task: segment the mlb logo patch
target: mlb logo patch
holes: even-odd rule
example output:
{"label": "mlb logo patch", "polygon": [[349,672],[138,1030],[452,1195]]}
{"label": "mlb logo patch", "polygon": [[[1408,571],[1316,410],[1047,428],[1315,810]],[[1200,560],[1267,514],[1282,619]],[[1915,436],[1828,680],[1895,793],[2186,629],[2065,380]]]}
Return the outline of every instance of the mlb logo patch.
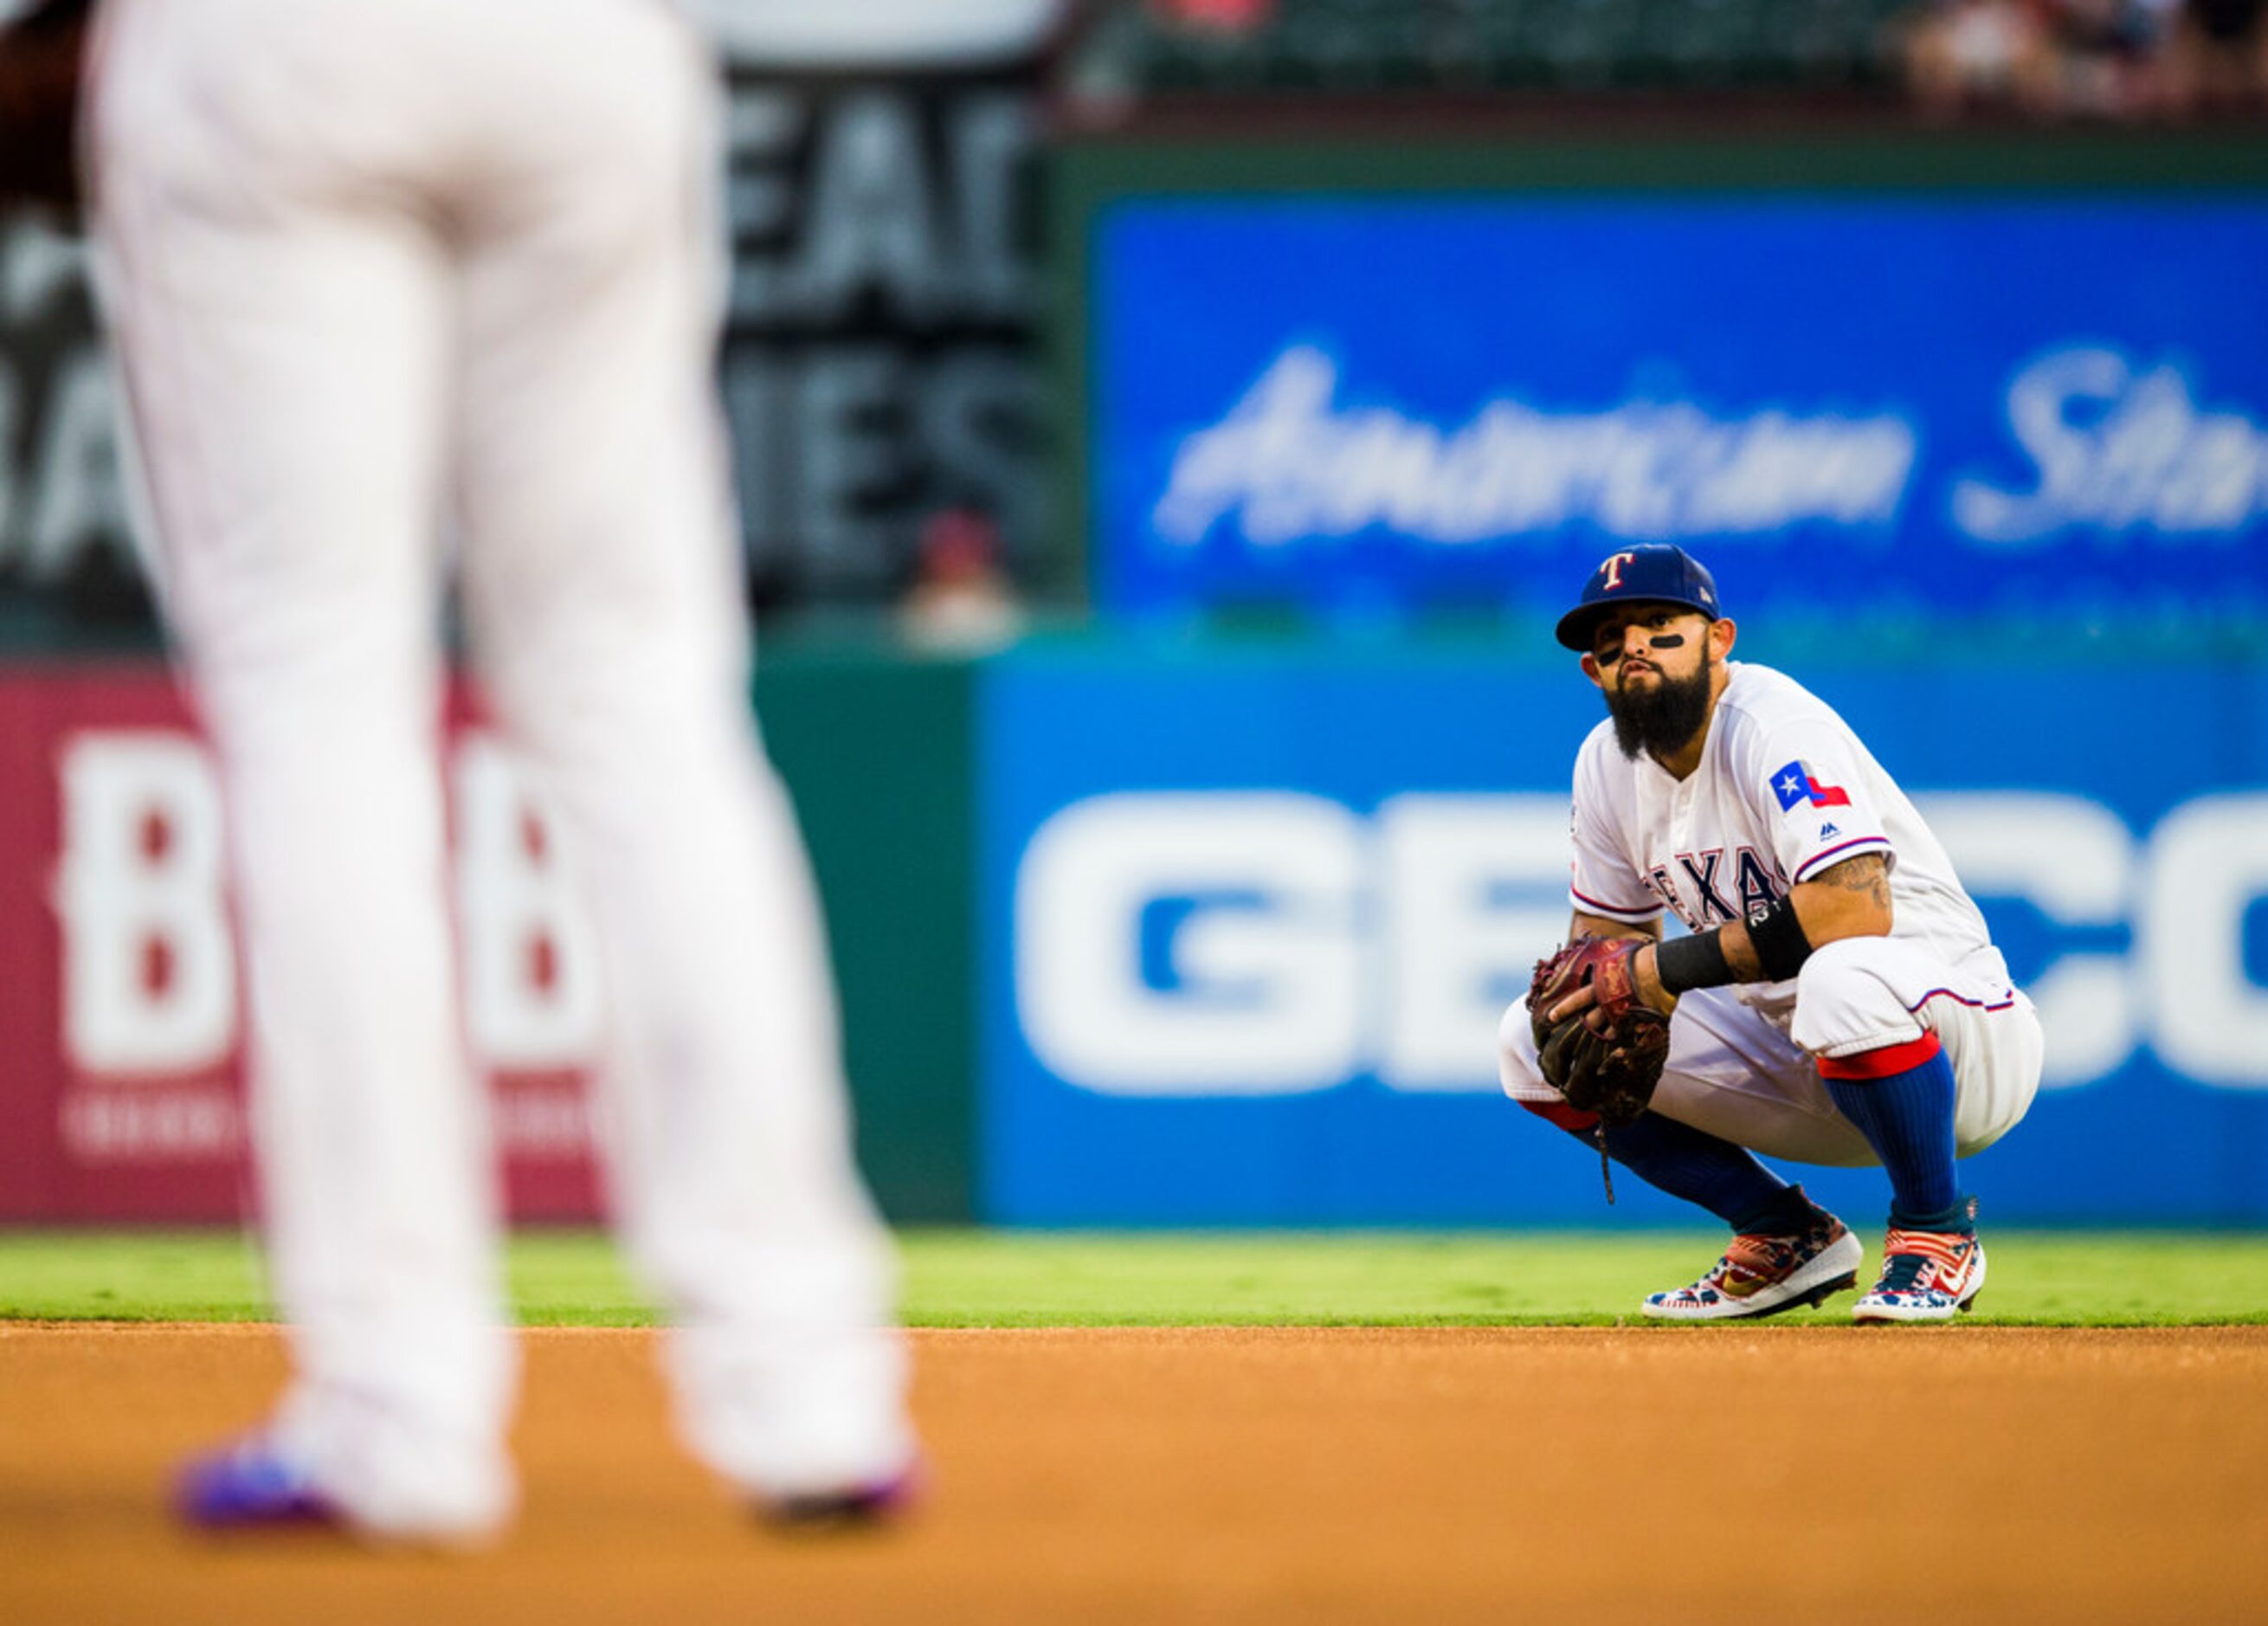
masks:
{"label": "mlb logo patch", "polygon": [[1770,783],[1783,811],[1791,810],[1801,803],[1815,807],[1850,806],[1850,798],[1843,788],[1822,783],[1800,758],[1775,772]]}

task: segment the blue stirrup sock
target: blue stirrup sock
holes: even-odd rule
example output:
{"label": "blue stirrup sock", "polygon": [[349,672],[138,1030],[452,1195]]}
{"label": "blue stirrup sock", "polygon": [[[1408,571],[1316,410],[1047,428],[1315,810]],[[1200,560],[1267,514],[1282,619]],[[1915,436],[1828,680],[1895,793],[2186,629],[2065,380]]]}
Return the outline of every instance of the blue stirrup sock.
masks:
{"label": "blue stirrup sock", "polygon": [[1558,1105],[1521,1103],[1594,1148],[1602,1135],[1607,1153],[1650,1185],[1708,1209],[1739,1234],[1790,1235],[1809,1228],[1818,1211],[1799,1187],[1788,1185],[1745,1149],[1653,1112],[1611,1129],[1602,1128],[1595,1115]]}
{"label": "blue stirrup sock", "polygon": [[1918,1039],[1847,1056],[1818,1058],[1817,1066],[1823,1083],[1839,1112],[1859,1128],[1882,1163],[1892,1184],[1891,1224],[1906,1230],[1970,1231],[1958,1187],[1955,1126],[1956,1085],[1952,1068],[1935,1033],[1926,1031]]}

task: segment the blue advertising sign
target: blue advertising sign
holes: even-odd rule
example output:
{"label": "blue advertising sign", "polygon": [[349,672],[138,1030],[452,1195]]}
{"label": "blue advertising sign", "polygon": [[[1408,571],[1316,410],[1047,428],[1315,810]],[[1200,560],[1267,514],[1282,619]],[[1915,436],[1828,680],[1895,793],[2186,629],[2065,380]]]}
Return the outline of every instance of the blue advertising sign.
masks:
{"label": "blue advertising sign", "polygon": [[1094,225],[1092,531],[1097,599],[1114,611],[1153,615],[1253,598],[1341,610],[1475,598],[1550,610],[1613,546],[1657,539],[1691,545],[1717,570],[1728,610],[2268,614],[2268,199],[2257,196],[1367,196],[1123,199]]}
{"label": "blue advertising sign", "polygon": [[[990,1222],[1042,1225],[1580,1224],[1604,1221],[1595,1159],[1500,1095],[1495,1072],[1497,1024],[1567,925],[1567,775],[1597,699],[1574,673],[1449,656],[1369,661],[1326,652],[1158,659],[1107,648],[1027,648],[987,666],[980,703],[984,1008],[979,1214]],[[1916,797],[1985,913],[2048,1034],[2046,1082],[2027,1120],[1964,1169],[1997,1221],[2268,1222],[2268,665],[1955,667],[1921,676],[1848,670],[1805,673]],[[1825,1199],[1870,1215],[1887,1201],[1879,1171],[1791,1170]],[[1690,1223],[1693,1209],[1624,1180],[1616,1223]]]}

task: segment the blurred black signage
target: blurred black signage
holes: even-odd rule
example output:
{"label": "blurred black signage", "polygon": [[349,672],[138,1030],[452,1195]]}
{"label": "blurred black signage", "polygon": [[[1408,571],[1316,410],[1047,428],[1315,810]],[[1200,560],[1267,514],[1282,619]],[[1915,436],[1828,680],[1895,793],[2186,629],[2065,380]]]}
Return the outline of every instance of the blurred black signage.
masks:
{"label": "blurred black signage", "polygon": [[942,509],[980,509],[998,521],[1011,563],[1030,558],[1040,521],[1042,448],[1034,325],[1036,317],[1032,104],[1036,64],[980,73],[814,78],[734,78],[731,111],[731,196],[735,259],[723,365],[755,588],[761,604],[877,601],[904,584],[923,523]]}
{"label": "blurred black signage", "polygon": [[[730,85],[728,194],[733,253],[722,367],[755,604],[763,609],[884,602],[907,582],[923,527],[939,512],[976,510],[997,521],[1012,568],[1032,553],[1041,501],[1032,118],[1037,59],[984,71],[779,77],[736,72]],[[84,246],[26,220],[0,224],[0,645],[149,640],[150,599],[129,542],[112,381],[91,313]]]}
{"label": "blurred black signage", "polygon": [[148,595],[133,557],[123,485],[119,477],[119,434],[112,374],[95,332],[84,245],[27,220],[0,225],[0,639],[13,641],[150,640],[152,629]]}

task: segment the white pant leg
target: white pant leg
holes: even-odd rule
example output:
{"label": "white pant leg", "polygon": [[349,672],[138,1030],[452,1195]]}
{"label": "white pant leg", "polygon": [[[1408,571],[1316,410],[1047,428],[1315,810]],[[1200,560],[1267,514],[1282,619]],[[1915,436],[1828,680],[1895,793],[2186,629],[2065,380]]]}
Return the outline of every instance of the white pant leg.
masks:
{"label": "white pant leg", "polygon": [[[1670,1052],[1652,1107],[1668,1117],[1765,1156],[1811,1164],[1861,1167],[1879,1161],[1857,1128],[1838,1113],[1809,1057],[1772,1024],[1739,1001],[1729,987],[1693,990],[1683,996],[1672,1021]],[[1552,1104],[1562,1098],[1541,1075],[1525,1001],[1509,1007],[1499,1030],[1499,1075],[1505,1092],[1516,1101]]]}
{"label": "white pant leg", "polygon": [[782,787],[754,742],[737,554],[711,373],[722,246],[713,217],[715,85],[708,65],[660,7],[623,4],[587,49],[558,67],[560,94],[578,109],[571,139],[526,145],[513,158],[548,208],[466,215],[465,565],[478,649],[504,720],[559,802],[599,919],[613,1001],[608,1101],[614,1195],[627,1243],[680,1321],[671,1355],[688,1438],[720,1473],[759,1493],[821,1489],[896,1470],[909,1456],[902,1346],[892,1327],[895,1260],[851,1161],[834,994],[808,865]]}
{"label": "white pant leg", "polygon": [[326,1484],[364,1524],[383,1531],[468,1533],[503,1519],[513,1497],[502,1444],[515,1371],[497,1290],[486,1123],[460,1038],[436,758],[433,544],[446,305],[446,271],[434,244],[405,212],[331,184],[320,129],[278,109],[270,82],[232,56],[243,42],[214,7],[138,3],[117,7],[93,132],[104,281],[166,565],[170,612],[223,770],[250,985],[254,1122],[276,1298],[291,1322],[298,1381],[283,1421]]}
{"label": "white pant leg", "polygon": [[1977,964],[1955,968],[1910,939],[1860,936],[1829,943],[1809,957],[1800,972],[1791,1034],[1814,1056],[1843,1057],[1918,1039],[1926,1030],[1936,1034],[1956,1080],[1955,1138],[1959,1155],[1966,1157],[1993,1143],[2024,1116],[2039,1088],[2044,1038],[2030,1000],[2009,984],[1997,956],[1980,957]]}

